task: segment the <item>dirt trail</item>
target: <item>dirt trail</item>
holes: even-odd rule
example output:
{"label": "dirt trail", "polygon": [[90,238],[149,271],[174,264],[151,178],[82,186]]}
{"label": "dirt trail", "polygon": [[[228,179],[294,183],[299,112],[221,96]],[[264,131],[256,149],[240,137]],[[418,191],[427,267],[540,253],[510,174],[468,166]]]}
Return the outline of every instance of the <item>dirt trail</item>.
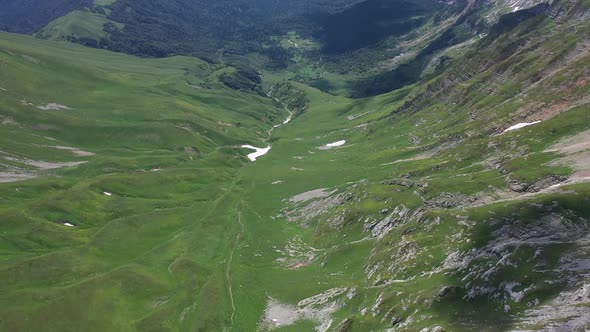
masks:
{"label": "dirt trail", "polygon": [[[228,331],[232,329],[235,320],[236,314],[236,309],[231,276],[231,265],[233,261],[233,257],[235,252],[239,245],[241,237],[245,230],[245,227],[241,219],[241,215],[244,208],[244,201],[242,200],[238,205],[235,210],[237,217],[237,221],[240,226],[240,230],[236,236],[233,247],[231,250],[228,260],[225,273],[232,310],[230,318],[230,324]],[[280,103],[288,113],[287,118],[281,123],[273,126],[267,131],[269,140],[272,135],[273,130],[277,129],[289,123],[294,117],[295,113],[288,109],[286,105],[277,99],[274,99]],[[270,144],[263,154],[263,155],[267,153],[271,148]],[[259,148],[251,147],[257,149]]]}
{"label": "dirt trail", "polygon": [[[230,324],[229,331],[232,328],[236,314],[236,310],[233,291],[232,285],[231,274],[231,264],[233,260],[234,253],[239,245],[240,239],[245,229],[244,225],[241,220],[241,211],[238,211],[238,208],[236,208],[237,220],[240,226],[240,230],[236,236],[235,242],[230,254],[227,265],[226,272],[226,277],[228,285],[228,293],[229,293],[232,311],[230,318]],[[242,211],[243,209],[243,200],[239,204],[242,205]]]}

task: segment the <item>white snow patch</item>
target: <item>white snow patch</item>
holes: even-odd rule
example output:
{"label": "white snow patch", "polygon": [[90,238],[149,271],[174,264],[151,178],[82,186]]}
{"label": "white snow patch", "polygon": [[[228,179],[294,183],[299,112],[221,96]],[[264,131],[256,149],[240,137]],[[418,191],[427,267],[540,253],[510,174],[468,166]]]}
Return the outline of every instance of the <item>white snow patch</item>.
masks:
{"label": "white snow patch", "polygon": [[258,157],[260,157],[266,154],[270,151],[271,147],[269,144],[269,146],[265,148],[261,148],[255,147],[251,145],[241,145],[241,148],[245,148],[253,150],[255,150],[255,152],[248,154],[247,157],[252,161],[256,161]]}
{"label": "white snow patch", "polygon": [[535,122],[525,123],[519,123],[508,128],[503,131],[506,132],[507,132],[519,129],[532,125],[540,123],[542,121],[533,121]]}
{"label": "white snow patch", "polygon": [[68,227],[76,227],[74,225],[68,222],[66,222],[62,224],[65,226]]}
{"label": "white snow patch", "polygon": [[107,196],[112,196],[112,193],[108,192],[107,193],[106,191],[102,193]]}
{"label": "white snow patch", "polygon": [[325,146],[329,147],[336,147],[344,145],[346,142],[345,140],[341,140],[333,143],[330,143]]}
{"label": "white snow patch", "polygon": [[342,140],[338,141],[321,146],[320,149],[325,150],[337,147],[343,146],[346,142],[345,140]]}
{"label": "white snow patch", "polygon": [[285,181],[279,180],[273,182],[270,184],[274,185],[283,183]]}

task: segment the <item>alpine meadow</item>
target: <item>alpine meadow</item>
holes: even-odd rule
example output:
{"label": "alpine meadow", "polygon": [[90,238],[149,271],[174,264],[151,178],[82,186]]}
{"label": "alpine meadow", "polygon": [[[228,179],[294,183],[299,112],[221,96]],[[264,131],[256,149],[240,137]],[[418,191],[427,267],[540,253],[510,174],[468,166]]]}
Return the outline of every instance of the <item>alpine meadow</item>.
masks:
{"label": "alpine meadow", "polygon": [[351,332],[590,331],[590,0],[0,0],[0,331],[211,331],[215,332],[286,331]]}

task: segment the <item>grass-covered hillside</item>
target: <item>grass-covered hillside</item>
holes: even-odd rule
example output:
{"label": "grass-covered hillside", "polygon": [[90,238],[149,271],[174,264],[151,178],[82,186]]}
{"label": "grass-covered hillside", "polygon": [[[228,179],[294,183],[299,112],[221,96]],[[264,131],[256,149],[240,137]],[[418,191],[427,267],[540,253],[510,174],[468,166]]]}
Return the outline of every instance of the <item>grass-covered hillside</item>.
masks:
{"label": "grass-covered hillside", "polygon": [[[237,168],[245,163],[248,150],[239,148],[239,144],[261,145],[271,125],[282,122],[288,113],[257,94],[237,92],[224,86],[217,78],[231,68],[213,66],[194,58],[179,57],[149,60],[86,48],[66,43],[45,42],[18,35],[2,34],[0,38],[0,60],[1,162],[0,245],[2,285],[0,330],[117,330],[130,328],[151,312],[155,294],[162,301],[178,290],[178,298],[168,300],[177,307],[194,301],[201,289],[203,299],[209,299],[204,284],[225,303],[223,268],[219,265],[230,243],[226,231],[230,225],[213,221],[226,211],[220,208],[237,180]],[[160,268],[167,254],[178,255],[185,250],[191,254],[178,260],[178,274],[173,276],[174,266]]]}
{"label": "grass-covered hillside", "polygon": [[[587,1],[556,1],[553,5],[502,17],[489,33],[449,51],[446,63],[399,89],[360,100],[334,95],[292,80],[287,72],[266,70],[261,77],[250,68],[212,64],[189,56],[148,59],[6,33],[0,34],[0,234],[0,331],[339,331],[583,331],[590,328],[589,208],[590,148],[590,7]],[[253,162],[243,144],[270,148]],[[294,33],[279,42],[313,46]]]}

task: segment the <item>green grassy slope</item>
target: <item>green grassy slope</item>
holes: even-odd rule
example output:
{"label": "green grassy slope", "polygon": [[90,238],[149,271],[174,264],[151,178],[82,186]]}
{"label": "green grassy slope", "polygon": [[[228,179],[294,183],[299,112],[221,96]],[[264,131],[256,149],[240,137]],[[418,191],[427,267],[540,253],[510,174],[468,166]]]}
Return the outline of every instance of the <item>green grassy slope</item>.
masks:
{"label": "green grassy slope", "polygon": [[110,23],[118,29],[123,29],[124,25],[107,19],[105,15],[91,12],[88,10],[76,10],[51,22],[38,32],[36,34],[37,37],[45,39],[58,40],[92,40],[98,43],[102,40],[109,38],[110,34],[104,30],[105,24]]}
{"label": "green grassy slope", "polygon": [[[171,320],[173,326],[182,326],[182,321],[171,317],[204,300],[211,311],[218,310],[217,318],[210,315],[199,324],[218,324],[226,318],[227,306],[222,265],[233,231],[223,220],[223,208],[234,195],[231,190],[238,166],[244,163],[246,150],[235,148],[240,143],[260,145],[271,125],[286,116],[267,99],[227,89],[214,78],[218,68],[196,59],[180,57],[157,60],[145,60],[129,56],[94,50],[64,43],[44,42],[23,36],[2,34],[0,40],[2,141],[0,149],[3,179],[19,174],[37,178],[26,181],[5,183],[0,187],[2,285],[0,330],[126,330],[138,328],[161,316]],[[28,164],[29,160],[50,163],[86,161],[81,165],[56,169],[42,169]],[[76,148],[95,155],[78,156],[55,146]],[[52,103],[68,107],[59,109],[39,109]],[[218,297],[217,305],[210,303],[211,297]],[[67,221],[76,227],[63,226]]]}

